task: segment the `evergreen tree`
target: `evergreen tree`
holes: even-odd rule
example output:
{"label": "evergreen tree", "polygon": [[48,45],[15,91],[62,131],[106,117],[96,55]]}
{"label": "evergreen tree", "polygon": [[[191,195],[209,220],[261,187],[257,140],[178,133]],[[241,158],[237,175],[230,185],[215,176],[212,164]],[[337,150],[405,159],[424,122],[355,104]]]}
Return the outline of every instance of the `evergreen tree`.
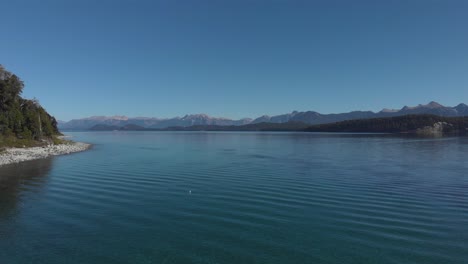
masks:
{"label": "evergreen tree", "polygon": [[39,140],[53,137],[54,136],[60,134],[57,128],[57,123],[56,119],[48,114],[36,99],[28,100],[21,97],[24,85],[20,78],[8,71],[0,64],[0,135],[4,138],[12,138],[30,140]]}

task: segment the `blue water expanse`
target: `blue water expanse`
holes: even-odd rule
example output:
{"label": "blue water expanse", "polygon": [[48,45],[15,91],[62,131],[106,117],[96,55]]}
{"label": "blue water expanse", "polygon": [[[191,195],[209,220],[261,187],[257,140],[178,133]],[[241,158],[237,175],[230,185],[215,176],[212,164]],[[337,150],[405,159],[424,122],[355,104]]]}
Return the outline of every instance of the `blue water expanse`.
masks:
{"label": "blue water expanse", "polygon": [[468,137],[418,138],[375,135],[284,133],[136,132],[82,132],[73,134],[74,140],[94,143],[93,149],[85,152],[0,168],[0,263],[306,263],[468,263]]}

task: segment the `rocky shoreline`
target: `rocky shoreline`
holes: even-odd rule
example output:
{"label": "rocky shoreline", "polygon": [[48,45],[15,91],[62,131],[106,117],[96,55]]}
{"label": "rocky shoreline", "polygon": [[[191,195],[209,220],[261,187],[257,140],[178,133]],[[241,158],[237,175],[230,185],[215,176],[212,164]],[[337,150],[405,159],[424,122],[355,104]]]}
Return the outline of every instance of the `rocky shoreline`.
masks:
{"label": "rocky shoreline", "polygon": [[0,153],[0,166],[32,160],[40,159],[49,157],[53,156],[69,154],[77,152],[85,151],[91,147],[91,145],[86,143],[76,142],[67,142],[67,143],[56,145],[51,145],[39,147],[23,148],[10,148]]}

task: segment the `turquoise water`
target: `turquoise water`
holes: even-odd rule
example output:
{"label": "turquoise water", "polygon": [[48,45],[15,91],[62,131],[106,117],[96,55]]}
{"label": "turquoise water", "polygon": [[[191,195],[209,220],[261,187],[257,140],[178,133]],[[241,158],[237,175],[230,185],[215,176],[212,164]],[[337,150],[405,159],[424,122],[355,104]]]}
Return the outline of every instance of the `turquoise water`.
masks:
{"label": "turquoise water", "polygon": [[447,138],[429,139],[405,138],[386,135],[359,135],[276,133],[91,132],[71,133],[78,140],[95,144],[91,151],[0,168],[0,263],[297,263],[468,263],[468,138]]}

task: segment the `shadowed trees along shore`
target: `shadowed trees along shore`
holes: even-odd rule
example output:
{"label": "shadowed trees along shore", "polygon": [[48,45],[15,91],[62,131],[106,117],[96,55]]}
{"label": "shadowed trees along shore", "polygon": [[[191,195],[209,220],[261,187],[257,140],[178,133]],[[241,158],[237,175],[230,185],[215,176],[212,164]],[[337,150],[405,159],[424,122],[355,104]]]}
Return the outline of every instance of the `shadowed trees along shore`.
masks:
{"label": "shadowed trees along shore", "polygon": [[54,136],[60,134],[57,128],[57,122],[55,118],[48,114],[36,99],[30,100],[21,97],[24,86],[23,81],[16,75],[8,71],[0,64],[0,146],[28,146],[37,144],[43,141],[52,140]]}
{"label": "shadowed trees along shore", "polygon": [[334,123],[311,126],[305,130],[309,132],[353,132],[357,133],[362,132],[391,133],[414,132],[420,129],[431,127],[438,123],[444,124],[441,132],[445,132],[449,133],[451,132],[466,133],[468,126],[468,117],[445,117],[433,115],[409,115],[404,116],[385,118],[361,119],[355,120],[351,120]]}

